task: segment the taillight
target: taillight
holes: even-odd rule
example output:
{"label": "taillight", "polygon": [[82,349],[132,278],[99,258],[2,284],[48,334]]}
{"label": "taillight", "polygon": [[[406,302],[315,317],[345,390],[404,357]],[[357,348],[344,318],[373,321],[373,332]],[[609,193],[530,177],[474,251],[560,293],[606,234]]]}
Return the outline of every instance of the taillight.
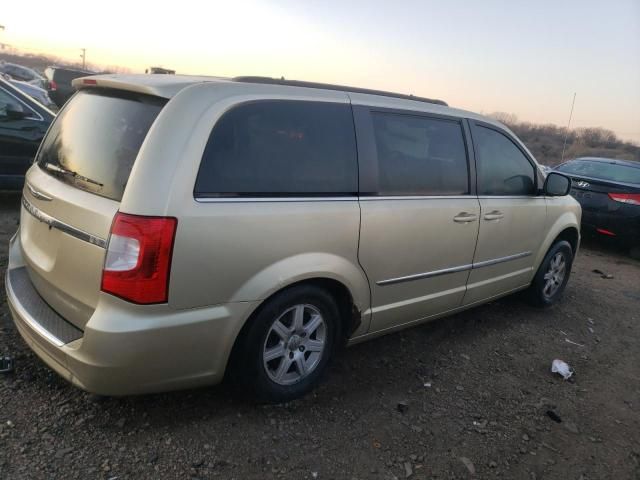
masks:
{"label": "taillight", "polygon": [[640,205],[640,194],[635,194],[613,193],[609,193],[608,195],[612,200],[623,203],[636,205]]}
{"label": "taillight", "polygon": [[168,289],[173,246],[178,219],[171,217],[151,217],[126,214],[118,212],[115,217],[111,229],[103,271],[101,288],[104,292],[109,293],[134,303],[143,304],[165,303],[168,299]]}
{"label": "taillight", "polygon": [[56,91],[58,87],[56,82],[54,80],[50,80],[48,86],[49,84],[49,90],[52,91]]}

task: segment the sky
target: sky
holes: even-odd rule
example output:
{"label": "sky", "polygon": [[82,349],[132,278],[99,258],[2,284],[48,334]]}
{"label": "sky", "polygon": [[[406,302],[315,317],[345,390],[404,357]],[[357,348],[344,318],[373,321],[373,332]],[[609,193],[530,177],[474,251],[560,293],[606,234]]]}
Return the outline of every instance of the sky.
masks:
{"label": "sky", "polygon": [[452,106],[486,114],[498,111],[515,114],[522,121],[567,125],[573,94],[577,94],[571,127],[598,126],[613,130],[620,137],[640,144],[640,0],[538,0],[531,2],[512,0],[463,1],[403,0],[390,1],[368,0],[288,0],[208,1],[182,0],[178,3],[114,0],[92,3],[85,0],[63,0],[51,8],[51,1],[33,0],[27,2],[4,2],[0,14],[0,41],[30,52],[44,52],[76,61],[82,48],[86,48],[88,62],[101,66],[120,65],[140,73],[150,66],[164,66],[186,74],[207,74],[223,76],[264,75],[396,91],[445,100]]}

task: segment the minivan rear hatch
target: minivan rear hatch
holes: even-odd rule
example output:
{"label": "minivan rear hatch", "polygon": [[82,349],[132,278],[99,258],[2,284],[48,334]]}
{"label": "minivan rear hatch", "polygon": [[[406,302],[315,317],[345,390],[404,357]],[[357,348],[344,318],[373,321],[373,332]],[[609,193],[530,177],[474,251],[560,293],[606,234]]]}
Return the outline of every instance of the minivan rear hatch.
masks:
{"label": "minivan rear hatch", "polygon": [[167,100],[149,95],[97,88],[79,91],[59,113],[42,143],[34,165],[27,174],[21,214],[20,239],[28,274],[37,291],[54,310],[79,328],[83,328],[95,309],[98,301],[106,244],[113,219],[118,210],[130,173],[144,139]]}

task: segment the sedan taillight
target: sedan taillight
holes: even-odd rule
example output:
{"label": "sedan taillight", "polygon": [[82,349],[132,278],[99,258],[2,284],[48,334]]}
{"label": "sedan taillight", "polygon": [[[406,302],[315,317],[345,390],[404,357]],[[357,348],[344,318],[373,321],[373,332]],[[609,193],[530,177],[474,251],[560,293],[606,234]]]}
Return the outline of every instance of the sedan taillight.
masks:
{"label": "sedan taillight", "polygon": [[608,195],[612,200],[623,203],[635,205],[640,205],[640,194],[635,194],[613,193],[609,193]]}
{"label": "sedan taillight", "polygon": [[134,303],[143,304],[165,303],[168,299],[168,289],[173,247],[177,223],[177,219],[172,217],[151,217],[126,214],[118,212],[113,220],[102,276],[101,290]]}

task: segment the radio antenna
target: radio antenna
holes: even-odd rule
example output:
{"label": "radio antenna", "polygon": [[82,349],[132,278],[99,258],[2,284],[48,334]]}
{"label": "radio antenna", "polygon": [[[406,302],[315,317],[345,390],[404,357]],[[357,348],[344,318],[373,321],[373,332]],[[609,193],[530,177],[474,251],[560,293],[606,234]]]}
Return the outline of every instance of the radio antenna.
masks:
{"label": "radio antenna", "polygon": [[564,156],[566,145],[568,135],[571,121],[575,103],[576,95],[575,91],[574,93],[569,118],[567,128],[565,132],[565,136],[563,144],[562,154],[561,157],[561,164],[564,160]]}

